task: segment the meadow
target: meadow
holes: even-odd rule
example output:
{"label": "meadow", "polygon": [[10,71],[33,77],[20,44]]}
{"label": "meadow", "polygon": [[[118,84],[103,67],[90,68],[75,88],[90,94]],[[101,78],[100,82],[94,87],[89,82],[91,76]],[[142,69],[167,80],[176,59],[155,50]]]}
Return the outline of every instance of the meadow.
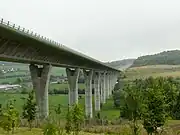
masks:
{"label": "meadow", "polygon": [[[50,90],[56,89],[59,90],[64,90],[68,89],[68,84],[50,84],[49,87]],[[82,90],[83,89],[85,89],[85,84],[79,83],[78,86],[78,88]]]}
{"label": "meadow", "polygon": [[127,76],[126,80],[133,80],[137,78],[139,79],[140,78],[144,79],[145,78],[150,77],[148,76],[158,77],[160,76],[165,77],[169,76],[174,77],[180,77],[180,65],[151,65],[149,66],[135,67],[127,69],[125,72],[126,78]]}
{"label": "meadow", "polygon": [[[50,115],[55,115],[55,111],[53,110],[59,105],[57,104],[61,104],[61,108],[62,112],[60,116],[63,120],[64,119],[67,113],[68,105],[68,95],[49,95],[49,107]],[[6,107],[7,102],[10,100],[14,100],[15,102],[15,106],[18,110],[20,114],[22,111],[22,107],[25,102],[25,98],[26,99],[28,95],[26,94],[22,94],[4,93],[0,93],[0,105],[1,103],[3,107]],[[106,103],[106,104],[103,105],[102,109],[101,113],[100,111],[102,117],[106,117],[111,120],[119,117],[120,113],[119,109],[114,108],[113,105],[113,101],[112,99],[108,99]],[[80,105],[84,108],[85,99],[83,94],[81,99],[80,97],[79,101]],[[93,99],[93,108],[94,106],[94,97]],[[95,115],[95,112],[94,113]]]}

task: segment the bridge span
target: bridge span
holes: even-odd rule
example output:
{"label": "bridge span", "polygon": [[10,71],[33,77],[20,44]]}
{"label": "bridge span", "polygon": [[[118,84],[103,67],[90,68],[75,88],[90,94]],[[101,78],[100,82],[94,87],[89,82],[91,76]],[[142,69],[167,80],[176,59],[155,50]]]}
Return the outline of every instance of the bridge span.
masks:
{"label": "bridge span", "polygon": [[51,67],[53,66],[66,68],[67,75],[69,87],[69,104],[71,105],[78,102],[78,79],[80,70],[83,70],[85,81],[86,88],[85,91],[85,108],[86,116],[93,117],[92,96],[92,80],[94,80],[94,93],[95,111],[100,111],[100,103],[106,104],[106,99],[110,97],[118,76],[120,72],[118,69],[111,67],[107,65],[102,62],[88,56],[69,48],[57,42],[42,36],[38,34],[7,21],[0,19],[0,60],[5,61],[23,63],[29,64],[29,68],[31,75],[33,87],[35,91],[37,104],[38,104],[38,113],[41,118],[47,117],[49,115],[48,94],[48,90],[50,74]]}

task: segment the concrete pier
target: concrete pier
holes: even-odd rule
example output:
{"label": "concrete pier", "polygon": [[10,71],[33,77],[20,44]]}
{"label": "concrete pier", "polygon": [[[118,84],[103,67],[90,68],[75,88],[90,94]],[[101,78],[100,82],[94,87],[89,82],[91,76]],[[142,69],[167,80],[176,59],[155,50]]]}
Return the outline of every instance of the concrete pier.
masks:
{"label": "concrete pier", "polygon": [[106,95],[106,99],[109,99],[109,73],[107,71],[106,75],[105,79],[106,78],[105,82],[106,81],[105,85]]}
{"label": "concrete pier", "polygon": [[37,65],[33,64],[29,64],[31,65],[29,67],[32,80],[33,88],[35,91],[37,104],[38,106],[38,110],[39,118],[44,119],[42,118],[47,118],[49,114],[49,110],[48,97],[48,90],[49,86],[50,74],[51,65],[44,65],[41,67]]}
{"label": "concrete pier", "polygon": [[105,104],[106,102],[106,73],[104,72],[102,73],[101,74],[101,103]]}
{"label": "concrete pier", "polygon": [[85,109],[86,117],[91,118],[93,117],[92,110],[93,112],[92,107],[92,81],[93,71],[92,70],[86,71],[88,70],[82,70],[84,71],[85,83]]}
{"label": "concrete pier", "polygon": [[93,77],[94,79],[94,99],[95,107],[95,111],[100,111],[100,73],[99,72],[95,72]]}
{"label": "concrete pier", "polygon": [[69,88],[69,94],[68,92],[69,96],[69,105],[74,105],[72,104],[78,103],[78,81],[80,69],[78,68],[74,69],[66,68],[66,72],[68,80]]}

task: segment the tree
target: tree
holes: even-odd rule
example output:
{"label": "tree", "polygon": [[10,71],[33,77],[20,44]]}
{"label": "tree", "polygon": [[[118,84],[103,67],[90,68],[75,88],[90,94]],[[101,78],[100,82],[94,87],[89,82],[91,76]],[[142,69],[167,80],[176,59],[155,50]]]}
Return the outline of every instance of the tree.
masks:
{"label": "tree", "polygon": [[80,106],[79,104],[74,104],[72,110],[71,109],[72,113],[72,117],[73,129],[75,135],[78,135],[81,128],[81,125],[84,120],[84,114],[83,110]]}
{"label": "tree", "polygon": [[72,112],[68,103],[68,111],[66,117],[66,122],[65,129],[67,134],[71,134],[70,133],[72,130]]}
{"label": "tree", "polygon": [[28,94],[28,93],[27,89],[23,87],[21,91],[21,94]]}
{"label": "tree", "polygon": [[55,110],[56,114],[60,115],[61,113],[61,104],[58,104],[57,108],[55,108]]}
{"label": "tree", "polygon": [[61,108],[61,104],[57,104],[59,105],[55,108],[55,112],[58,118],[58,121],[60,127],[60,120]]}
{"label": "tree", "polygon": [[0,104],[0,116],[2,116],[2,104]]}
{"label": "tree", "polygon": [[138,89],[136,88],[138,87],[130,86],[128,85],[125,90],[126,94],[125,92],[123,96],[124,102],[121,107],[120,109],[121,111],[121,117],[123,117],[131,121],[130,124],[130,125],[132,129],[133,135],[138,135],[139,133],[140,127],[138,123],[138,120],[140,120],[142,115],[143,106],[142,95],[141,91]]}
{"label": "tree", "polygon": [[145,104],[143,116],[143,125],[149,135],[152,135],[153,133],[157,134],[157,128],[163,126],[165,123],[167,117],[167,113],[166,110],[167,106],[165,102],[165,99],[163,93],[161,89],[154,89],[150,88],[146,90],[145,93],[144,97],[146,97],[145,102]]}
{"label": "tree", "polygon": [[19,77],[19,78],[16,79],[15,83],[20,84],[23,82],[23,79]]}
{"label": "tree", "polygon": [[7,108],[3,111],[2,116],[1,126],[4,130],[8,132],[11,131],[12,131],[12,135],[14,132],[15,127],[17,127],[19,120],[19,114],[17,110],[14,106],[14,103],[10,100],[7,104]]}
{"label": "tree", "polygon": [[180,92],[177,98],[176,97],[176,102],[172,111],[173,113],[173,115],[176,120],[180,120]]}
{"label": "tree", "polygon": [[116,92],[115,90],[113,94],[114,106],[117,108],[121,107],[120,106],[121,101],[120,103],[121,95],[120,90],[116,90]]}
{"label": "tree", "polygon": [[32,128],[32,123],[35,119],[36,113],[36,104],[34,100],[34,91],[32,90],[33,91],[29,92],[27,100],[23,107],[23,114],[22,112],[23,118],[27,119],[27,122],[28,120],[30,131]]}
{"label": "tree", "polygon": [[156,78],[150,77],[144,80],[138,79],[137,79],[130,84],[129,84],[125,87],[124,88],[124,93],[122,93],[123,97],[123,102],[120,103],[122,104],[120,108],[121,112],[121,117],[122,117],[126,118],[132,122],[131,126],[133,130],[134,134],[138,133],[138,125],[137,120],[142,120],[143,121],[143,125],[146,130],[148,134],[157,133],[157,128],[163,126],[165,123],[168,116],[171,115],[171,109],[174,105],[174,101],[177,94],[177,90],[178,90],[175,83],[174,83],[172,79],[164,78],[160,77]]}

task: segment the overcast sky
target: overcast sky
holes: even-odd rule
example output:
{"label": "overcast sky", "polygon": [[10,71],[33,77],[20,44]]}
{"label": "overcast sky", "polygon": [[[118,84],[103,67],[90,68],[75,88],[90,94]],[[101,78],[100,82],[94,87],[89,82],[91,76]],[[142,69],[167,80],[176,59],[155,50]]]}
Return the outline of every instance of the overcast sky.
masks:
{"label": "overcast sky", "polygon": [[180,49],[180,0],[2,0],[0,6],[0,17],[11,21],[24,27],[32,30],[44,36],[46,36],[83,53],[102,61],[120,60],[126,58],[135,58],[142,55],[151,54],[170,49]]}

